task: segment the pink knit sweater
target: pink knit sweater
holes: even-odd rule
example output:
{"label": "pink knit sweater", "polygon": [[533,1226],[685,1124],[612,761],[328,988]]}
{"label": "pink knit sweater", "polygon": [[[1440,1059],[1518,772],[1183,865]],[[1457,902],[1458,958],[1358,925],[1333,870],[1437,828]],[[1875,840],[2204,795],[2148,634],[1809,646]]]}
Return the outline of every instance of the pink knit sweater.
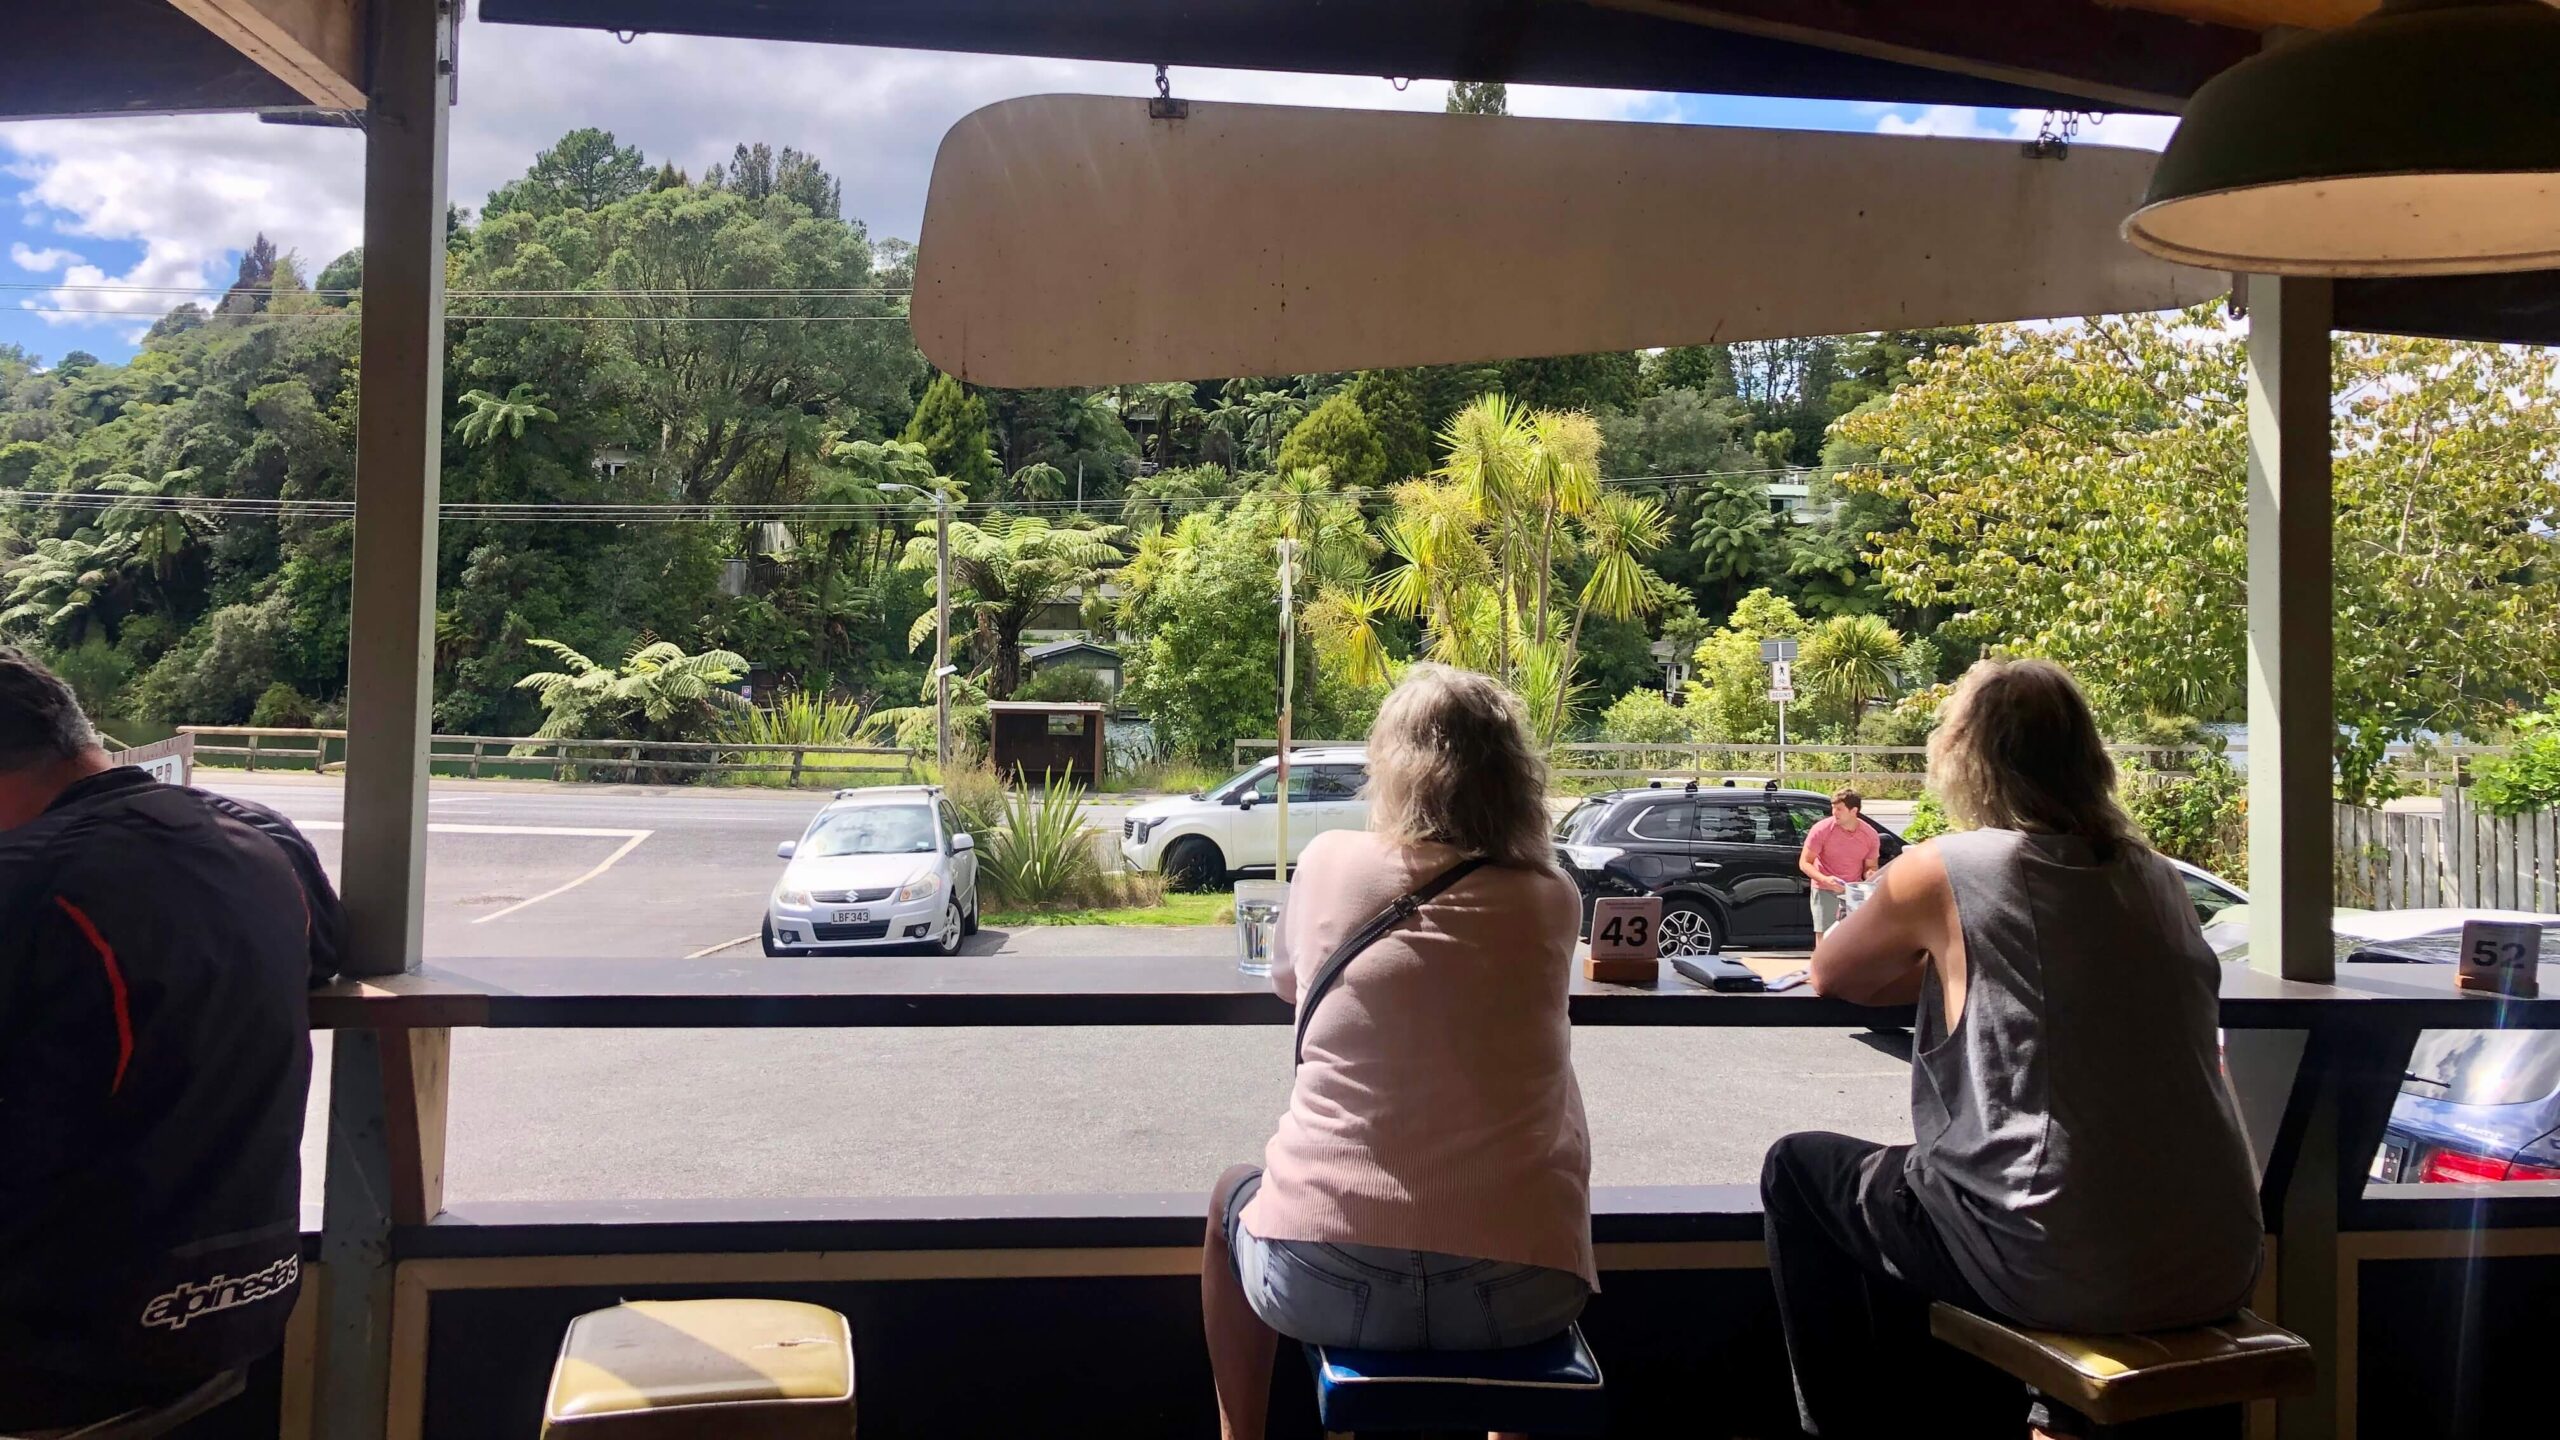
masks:
{"label": "pink knit sweater", "polygon": [[[1589,1146],[1566,1009],[1578,915],[1577,892],[1559,875],[1489,867],[1467,877],[1352,961],[1314,1015],[1288,1110],[1266,1148],[1264,1181],[1241,1218],[1256,1237],[1406,1248],[1568,1270],[1597,1288],[1589,1219]],[[1368,832],[1329,832],[1310,843],[1291,885],[1274,946],[1274,988],[1289,1000],[1343,938],[1385,906],[1457,861],[1447,846],[1397,847]]]}

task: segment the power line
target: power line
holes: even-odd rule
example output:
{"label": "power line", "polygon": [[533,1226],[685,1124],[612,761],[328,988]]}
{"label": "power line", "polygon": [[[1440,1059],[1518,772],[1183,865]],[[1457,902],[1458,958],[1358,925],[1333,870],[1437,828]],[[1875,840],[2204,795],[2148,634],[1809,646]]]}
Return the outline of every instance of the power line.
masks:
{"label": "power line", "polygon": [[[727,523],[881,521],[925,517],[923,505],[883,501],[823,502],[678,502],[454,501],[440,505],[440,514],[449,519],[531,523]],[[122,508],[150,513],[188,513],[249,518],[355,518],[358,509],[353,499],[201,496],[180,494],[130,495],[93,491],[0,490],[0,506],[92,512]],[[1086,503],[1065,499],[962,500],[950,505],[956,513],[1039,515],[1126,513],[1132,501],[1150,503],[1174,511],[1221,503],[1270,490],[1245,490],[1169,496],[1130,495],[1117,502]],[[1804,470],[1772,468],[1690,472],[1675,475],[1603,477],[1602,485],[1678,485],[1713,479],[1822,473],[1896,467],[1862,466]],[[1393,498],[1395,487],[1366,487],[1321,493],[1362,507]]]}

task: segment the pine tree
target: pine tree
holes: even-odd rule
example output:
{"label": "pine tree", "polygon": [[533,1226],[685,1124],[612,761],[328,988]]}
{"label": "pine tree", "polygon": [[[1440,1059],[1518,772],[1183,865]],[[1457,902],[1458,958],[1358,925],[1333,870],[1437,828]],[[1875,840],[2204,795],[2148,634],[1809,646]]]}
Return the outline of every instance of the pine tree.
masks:
{"label": "pine tree", "polygon": [[1456,81],[1451,84],[1446,103],[1446,113],[1508,116],[1507,85],[1501,81],[1483,82]]}

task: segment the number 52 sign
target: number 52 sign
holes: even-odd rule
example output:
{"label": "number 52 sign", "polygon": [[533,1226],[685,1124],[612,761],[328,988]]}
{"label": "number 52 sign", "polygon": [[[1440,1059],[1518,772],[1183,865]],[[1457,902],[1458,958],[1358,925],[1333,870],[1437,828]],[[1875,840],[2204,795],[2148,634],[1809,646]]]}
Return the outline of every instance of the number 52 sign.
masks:
{"label": "number 52 sign", "polygon": [[2542,930],[2538,924],[2470,921],[2463,926],[2460,943],[2459,989],[2531,998],[2538,994],[2537,971]]}
{"label": "number 52 sign", "polygon": [[1663,907],[1661,898],[1612,896],[1596,899],[1591,922],[1590,955],[1586,967],[1587,978],[1604,983],[1651,984],[1659,977],[1659,926]]}

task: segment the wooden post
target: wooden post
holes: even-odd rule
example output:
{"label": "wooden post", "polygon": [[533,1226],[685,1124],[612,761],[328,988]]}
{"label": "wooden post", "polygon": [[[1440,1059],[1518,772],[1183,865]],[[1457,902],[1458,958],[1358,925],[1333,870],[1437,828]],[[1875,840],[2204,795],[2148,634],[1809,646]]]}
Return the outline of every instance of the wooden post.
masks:
{"label": "wooden post", "polygon": [[483,741],[475,738],[472,742],[466,777],[475,780],[481,777],[481,767],[485,746]]}
{"label": "wooden post", "polygon": [[248,773],[256,773],[262,736],[253,731],[247,734],[247,744],[246,769]]}
{"label": "wooden post", "polygon": [[789,787],[796,788],[801,784],[805,765],[807,750],[805,746],[795,746],[792,753],[792,761],[788,783]]}

